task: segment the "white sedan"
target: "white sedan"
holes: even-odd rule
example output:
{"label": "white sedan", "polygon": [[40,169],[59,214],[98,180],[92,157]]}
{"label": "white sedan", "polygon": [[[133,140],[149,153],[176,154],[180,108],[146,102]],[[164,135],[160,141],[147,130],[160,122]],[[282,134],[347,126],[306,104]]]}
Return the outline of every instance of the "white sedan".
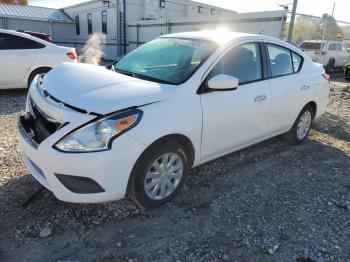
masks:
{"label": "white sedan", "polygon": [[92,65],[67,63],[55,68],[42,79],[36,78],[30,88],[26,113],[18,119],[19,135],[23,152],[23,160],[34,177],[63,201],[85,203],[111,201],[121,199],[127,194],[138,203],[147,207],[154,207],[171,200],[181,188],[191,168],[237,150],[281,134],[292,144],[299,144],[306,139],[313,121],[326,111],[329,93],[329,78],[322,67],[316,64],[296,47],[278,39],[258,35],[235,33],[221,33],[204,31],[172,34],[163,36],[145,44],[127,55],[108,69]]}
{"label": "white sedan", "polygon": [[54,67],[64,62],[72,61],[76,62],[77,56],[74,48],[62,47],[24,33],[8,30],[4,30],[0,29],[0,89],[23,88],[28,87],[36,75],[46,73]]}

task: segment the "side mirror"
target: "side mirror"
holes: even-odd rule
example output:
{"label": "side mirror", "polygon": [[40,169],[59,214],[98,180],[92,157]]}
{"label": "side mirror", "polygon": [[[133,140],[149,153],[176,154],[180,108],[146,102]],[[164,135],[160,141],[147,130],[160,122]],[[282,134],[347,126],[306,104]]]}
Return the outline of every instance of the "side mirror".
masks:
{"label": "side mirror", "polygon": [[227,91],[234,90],[238,88],[239,80],[238,78],[229,75],[221,74],[220,74],[213,77],[207,82],[207,87],[208,85],[209,89],[220,91]]}

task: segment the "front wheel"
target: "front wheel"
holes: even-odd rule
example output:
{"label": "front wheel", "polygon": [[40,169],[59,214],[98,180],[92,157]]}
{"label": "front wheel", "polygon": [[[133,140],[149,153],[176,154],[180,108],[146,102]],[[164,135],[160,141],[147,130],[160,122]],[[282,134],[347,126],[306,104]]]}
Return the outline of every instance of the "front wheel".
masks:
{"label": "front wheel", "polygon": [[128,193],[129,197],[142,206],[147,207],[155,207],[165,203],[173,199],[181,188],[190,169],[189,158],[184,147],[174,140],[168,139],[153,146],[145,151],[136,162],[131,175],[128,186]]}
{"label": "front wheel", "polygon": [[315,112],[311,106],[308,105],[304,107],[304,108],[299,115],[290,131],[284,135],[284,139],[291,144],[299,144],[305,141],[309,133]]}
{"label": "front wheel", "polygon": [[44,77],[46,73],[47,74],[51,69],[51,68],[46,67],[44,68],[40,68],[33,71],[30,75],[28,79],[28,85],[27,87],[29,88],[32,82],[37,75],[41,75],[39,76]]}

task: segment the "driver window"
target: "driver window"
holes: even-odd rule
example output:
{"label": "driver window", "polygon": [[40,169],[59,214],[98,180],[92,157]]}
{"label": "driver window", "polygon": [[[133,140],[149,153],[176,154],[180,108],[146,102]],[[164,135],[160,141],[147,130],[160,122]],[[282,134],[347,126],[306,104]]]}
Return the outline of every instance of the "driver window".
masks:
{"label": "driver window", "polygon": [[224,56],[215,66],[211,72],[209,78],[211,78],[219,74],[224,74],[228,75],[233,76],[239,79],[239,84],[243,84],[263,79],[262,78],[262,73],[259,46],[257,43],[246,43],[234,48],[224,55]]}

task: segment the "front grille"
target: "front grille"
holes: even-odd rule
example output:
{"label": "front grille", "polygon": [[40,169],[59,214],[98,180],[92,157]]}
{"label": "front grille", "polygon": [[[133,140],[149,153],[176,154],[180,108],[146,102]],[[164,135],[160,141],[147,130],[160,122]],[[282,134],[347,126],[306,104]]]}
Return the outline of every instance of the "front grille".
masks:
{"label": "front grille", "polygon": [[30,97],[30,116],[29,116],[21,120],[22,125],[27,132],[31,134],[31,137],[38,145],[48,137],[57,131],[62,125],[62,123],[52,121],[46,116],[34,102]]}

